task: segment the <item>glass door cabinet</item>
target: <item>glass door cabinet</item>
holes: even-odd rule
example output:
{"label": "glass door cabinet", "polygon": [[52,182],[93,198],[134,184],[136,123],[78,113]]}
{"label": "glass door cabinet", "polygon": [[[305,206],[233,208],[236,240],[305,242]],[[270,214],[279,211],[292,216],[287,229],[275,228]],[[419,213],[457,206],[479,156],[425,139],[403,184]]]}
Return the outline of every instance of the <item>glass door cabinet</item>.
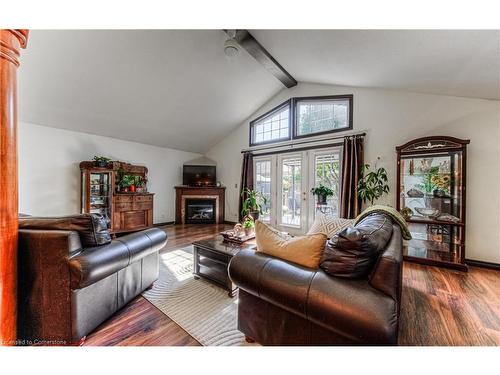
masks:
{"label": "glass door cabinet", "polygon": [[108,221],[110,223],[112,215],[112,209],[113,189],[114,185],[113,180],[113,171],[104,171],[97,169],[82,169],[82,207],[81,209],[82,213],[95,213],[102,214]]}
{"label": "glass door cabinet", "polygon": [[436,136],[416,139],[396,148],[398,169],[397,180],[397,208],[404,216],[409,226],[413,239],[404,242],[404,256],[406,260],[427,264],[447,267],[467,271],[465,260],[465,242],[466,222],[465,218],[466,200],[466,148],[470,141],[450,137]]}

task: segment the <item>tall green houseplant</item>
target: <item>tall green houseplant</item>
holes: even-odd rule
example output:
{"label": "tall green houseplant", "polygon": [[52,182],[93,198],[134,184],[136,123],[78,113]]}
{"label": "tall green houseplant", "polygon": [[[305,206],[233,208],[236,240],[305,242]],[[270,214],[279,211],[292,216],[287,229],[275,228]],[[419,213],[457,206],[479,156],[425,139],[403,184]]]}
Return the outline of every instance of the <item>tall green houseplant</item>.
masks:
{"label": "tall green houseplant", "polygon": [[370,165],[366,163],[363,167],[360,180],[358,182],[357,190],[359,196],[365,204],[370,201],[371,206],[377,200],[385,194],[388,194],[390,190],[387,181],[388,183],[387,171],[382,167],[378,168],[374,170],[370,171]]}

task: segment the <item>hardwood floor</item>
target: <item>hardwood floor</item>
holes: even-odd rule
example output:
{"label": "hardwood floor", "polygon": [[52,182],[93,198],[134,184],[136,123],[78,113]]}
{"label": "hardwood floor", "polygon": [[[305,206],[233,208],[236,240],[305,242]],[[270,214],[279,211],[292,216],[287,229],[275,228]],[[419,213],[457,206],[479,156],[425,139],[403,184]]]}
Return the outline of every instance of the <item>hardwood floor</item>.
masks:
{"label": "hardwood floor", "polygon": [[[403,290],[400,333],[399,340],[400,345],[500,345],[500,271],[471,267],[468,273],[405,262],[403,273]],[[84,345],[162,345],[191,346],[200,344],[175,323],[142,297],[138,297],[89,335]],[[187,245],[196,240],[209,237],[229,227],[228,225],[180,225],[161,227],[168,232],[168,243],[163,252]]]}
{"label": "hardwood floor", "polygon": [[[153,346],[199,346],[200,344],[179,326],[143,297],[139,296],[128,304],[110,319],[104,323],[88,336],[83,346],[108,346],[112,345]],[[159,227],[168,233],[168,241],[166,247],[161,251],[164,252],[188,245],[197,240],[211,237],[215,234],[232,227],[231,225],[182,225]]]}

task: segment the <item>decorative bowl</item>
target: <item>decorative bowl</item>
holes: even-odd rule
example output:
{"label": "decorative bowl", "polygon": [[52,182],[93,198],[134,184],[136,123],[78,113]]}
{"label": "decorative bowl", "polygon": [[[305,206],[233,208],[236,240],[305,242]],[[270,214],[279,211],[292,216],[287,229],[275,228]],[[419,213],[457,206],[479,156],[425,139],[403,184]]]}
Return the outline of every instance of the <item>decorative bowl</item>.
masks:
{"label": "decorative bowl", "polygon": [[409,197],[414,198],[419,198],[424,197],[424,193],[417,189],[413,188],[407,191],[408,198]]}
{"label": "decorative bowl", "polygon": [[432,208],[420,207],[415,208],[415,210],[420,214],[427,217],[431,218],[435,218],[440,215],[440,211],[436,209]]}

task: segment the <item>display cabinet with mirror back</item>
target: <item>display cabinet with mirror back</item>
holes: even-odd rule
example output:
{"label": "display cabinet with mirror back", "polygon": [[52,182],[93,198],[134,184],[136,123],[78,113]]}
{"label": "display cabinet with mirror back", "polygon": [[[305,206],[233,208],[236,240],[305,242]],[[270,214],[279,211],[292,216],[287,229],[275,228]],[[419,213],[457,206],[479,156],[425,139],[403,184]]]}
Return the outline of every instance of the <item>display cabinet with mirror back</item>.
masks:
{"label": "display cabinet with mirror back", "polygon": [[154,194],[147,191],[147,175],[148,169],[144,166],[139,166],[117,161],[106,162],[104,166],[99,166],[96,162],[84,161],[80,163],[81,177],[81,213],[100,213],[108,219],[108,227],[112,233],[130,232],[147,228],[153,226],[153,198]]}
{"label": "display cabinet with mirror back", "polygon": [[427,264],[442,266],[463,270],[468,270],[465,261],[466,214],[466,148],[470,141],[444,136],[433,136],[416,139],[396,148],[398,169],[397,178],[397,208],[405,217],[412,235],[412,240],[405,241],[404,248],[404,255],[406,260]]}

